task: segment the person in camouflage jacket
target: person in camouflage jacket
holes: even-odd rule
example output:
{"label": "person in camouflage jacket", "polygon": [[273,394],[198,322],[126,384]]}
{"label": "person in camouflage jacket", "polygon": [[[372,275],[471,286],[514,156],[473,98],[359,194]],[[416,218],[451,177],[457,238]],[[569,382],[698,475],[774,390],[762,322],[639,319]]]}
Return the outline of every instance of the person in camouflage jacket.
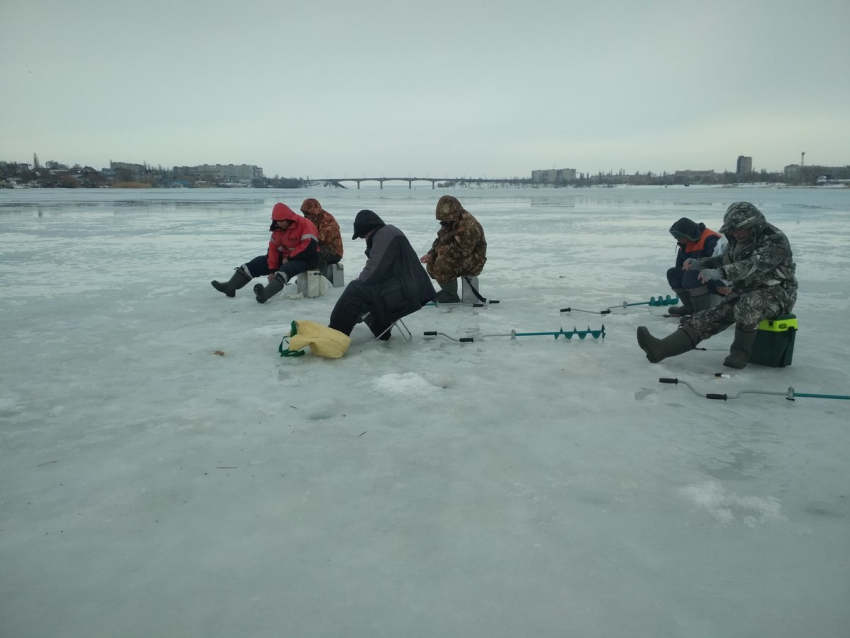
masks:
{"label": "person in camouflage jacket", "polygon": [[441,227],[431,248],[420,260],[424,264],[429,275],[436,280],[442,289],[436,300],[442,303],[456,303],[460,301],[457,291],[457,278],[461,276],[471,277],[480,275],[487,260],[486,255],[487,245],[482,226],[475,217],[463,208],[458,199],[451,196],[442,196],[438,202],[436,209],[436,218],[440,223]]}
{"label": "person in camouflage jacket", "polygon": [[790,243],[784,233],[768,222],[757,207],[747,202],[735,202],[727,210],[720,232],[726,235],[729,243],[722,255],[700,259],[688,259],[683,268],[700,271],[700,280],[724,279],[731,282],[731,291],[717,306],[698,312],[684,321],[676,332],[663,339],[654,338],[643,325],[637,329],[638,342],[650,362],[657,363],[665,358],[691,350],[699,343],[735,323],[736,331],[730,354],[723,363],[728,367],[743,368],[748,362],[756,336],[758,322],[791,312],[795,304],[798,286]]}
{"label": "person in camouflage jacket", "polygon": [[308,198],[303,201],[300,209],[304,216],[314,224],[318,231],[319,259],[319,268],[323,270],[325,266],[338,263],[343,256],[343,246],[340,228],[334,217],[322,208],[318,200],[314,198]]}

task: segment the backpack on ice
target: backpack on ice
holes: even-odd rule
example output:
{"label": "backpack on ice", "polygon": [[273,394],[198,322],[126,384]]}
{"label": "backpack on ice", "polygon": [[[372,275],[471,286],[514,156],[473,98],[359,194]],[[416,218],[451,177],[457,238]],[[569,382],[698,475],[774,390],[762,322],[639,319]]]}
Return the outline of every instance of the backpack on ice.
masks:
{"label": "backpack on ice", "polygon": [[350,337],[336,330],[312,321],[292,321],[290,334],[282,339],[279,349],[280,356],[285,357],[303,356],[306,352],[302,349],[309,346],[312,354],[326,358],[340,358],[344,355],[351,343]]}

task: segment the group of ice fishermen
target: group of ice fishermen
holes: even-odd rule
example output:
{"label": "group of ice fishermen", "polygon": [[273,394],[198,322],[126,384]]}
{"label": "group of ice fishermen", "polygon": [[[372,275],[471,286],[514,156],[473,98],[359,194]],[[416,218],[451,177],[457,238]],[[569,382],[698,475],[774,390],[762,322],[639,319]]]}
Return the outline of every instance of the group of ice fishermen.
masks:
{"label": "group of ice fishermen", "polygon": [[[749,202],[737,202],[729,205],[718,233],[684,216],[668,230],[678,244],[676,264],[667,271],[668,282],[683,304],[670,309],[669,314],[680,318],[678,329],[663,339],[655,338],[644,325],[637,329],[637,342],[652,364],[696,348],[697,344],[735,323],[735,335],[725,366],[742,369],[749,362],[760,322],[791,312],[796,301],[797,285],[791,247],[785,234],[767,222],[760,210]],[[479,276],[485,264],[487,244],[481,224],[452,196],[442,196],[436,205],[436,218],[441,226],[429,252],[419,258],[402,231],[384,221],[371,210],[361,210],[355,217],[352,240],[365,238],[367,262],[358,277],[347,285],[331,313],[329,327],[349,336],[356,324],[363,321],[377,338],[390,339],[392,323],[431,302],[459,303],[458,279]],[[211,282],[216,289],[230,297],[256,277],[267,276],[267,285],[257,284],[252,288],[259,304],[280,292],[290,279],[313,268],[325,272],[344,257],[340,226],[315,198],[308,198],[301,204],[302,217],[281,202],[273,205],[269,251],[238,267],[228,282]],[[442,288],[438,295],[431,278]]]}
{"label": "group of ice fishermen", "polygon": [[[436,218],[441,225],[430,251],[419,258],[402,231],[386,223],[372,210],[360,210],[355,217],[352,240],[365,238],[367,262],[358,277],[347,285],[331,313],[329,327],[349,336],[357,323],[363,321],[377,338],[390,339],[392,323],[434,300],[440,303],[459,303],[458,278],[478,276],[486,263],[487,244],[481,224],[452,196],[440,197],[436,210]],[[324,272],[343,257],[343,246],[339,225],[331,214],[324,210],[315,198],[307,198],[302,204],[300,217],[284,203],[276,203],[272,209],[271,238],[267,252],[238,267],[228,283],[213,281],[212,286],[230,297],[256,277],[267,276],[268,284],[256,284],[253,289],[258,302],[263,303],[276,294],[296,275],[314,269]],[[438,295],[431,282],[432,277],[442,289]]]}

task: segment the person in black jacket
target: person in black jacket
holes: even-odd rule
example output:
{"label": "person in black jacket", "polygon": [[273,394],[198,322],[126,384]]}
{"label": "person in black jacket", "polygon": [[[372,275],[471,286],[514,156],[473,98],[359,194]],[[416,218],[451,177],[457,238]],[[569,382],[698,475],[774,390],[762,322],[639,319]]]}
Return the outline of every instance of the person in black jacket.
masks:
{"label": "person in black jacket", "polygon": [[389,328],[393,322],[420,309],[424,305],[438,296],[428,275],[421,266],[417,255],[403,232],[391,225],[386,225],[380,217],[371,210],[361,210],[355,218],[353,239],[365,238],[367,262],[357,279],[350,282],[338,300],[331,314],[329,327],[349,335],[361,318],[375,335],[385,340],[390,338]]}
{"label": "person in black jacket", "polygon": [[722,253],[725,246],[720,234],[708,228],[702,223],[697,223],[688,218],[683,217],[674,223],[669,231],[676,241],[678,246],[676,265],[667,271],[668,283],[681,300],[683,305],[670,308],[667,312],[673,316],[686,316],[710,308],[712,304],[710,295],[715,293],[724,295],[729,291],[722,280],[710,280],[704,283],[698,279],[697,272],[684,269],[684,262],[690,258],[699,259],[711,257]]}

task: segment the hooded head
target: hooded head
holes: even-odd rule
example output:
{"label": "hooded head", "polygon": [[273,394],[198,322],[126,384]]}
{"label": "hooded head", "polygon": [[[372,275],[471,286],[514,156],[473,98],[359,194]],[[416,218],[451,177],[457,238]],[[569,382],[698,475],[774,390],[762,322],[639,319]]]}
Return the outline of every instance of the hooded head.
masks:
{"label": "hooded head", "polygon": [[274,205],[271,216],[272,222],[270,227],[270,231],[274,231],[277,226],[277,222],[289,221],[294,223],[300,217],[286,205],[279,202]]}
{"label": "hooded head", "polygon": [[300,208],[305,217],[315,222],[315,218],[321,213],[324,212],[318,200],[314,198],[306,198],[303,202]]}
{"label": "hooded head", "polygon": [[694,242],[698,241],[704,228],[700,228],[701,225],[688,218],[683,217],[673,224],[669,230],[670,234],[678,241],[690,241]]}
{"label": "hooded head", "polygon": [[459,201],[459,200],[452,196],[442,196],[438,202],[436,208],[436,219],[442,223],[445,222],[451,224],[460,221],[462,215],[465,211]]}
{"label": "hooded head", "polygon": [[357,213],[354,223],[354,233],[351,240],[361,237],[365,237],[370,231],[383,227],[385,224],[381,218],[371,210],[364,209]]}
{"label": "hooded head", "polygon": [[766,224],[766,220],[764,216],[758,208],[752,204],[747,202],[735,202],[729,206],[724,216],[723,224],[719,230],[720,233],[727,234],[740,230],[749,230],[757,232]]}

